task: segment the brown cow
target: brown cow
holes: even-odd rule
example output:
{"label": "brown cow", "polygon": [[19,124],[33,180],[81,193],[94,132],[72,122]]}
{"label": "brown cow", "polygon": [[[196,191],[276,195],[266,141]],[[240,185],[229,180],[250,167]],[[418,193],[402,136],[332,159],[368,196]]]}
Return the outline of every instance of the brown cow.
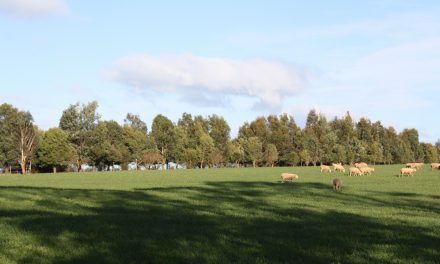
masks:
{"label": "brown cow", "polygon": [[340,190],[342,186],[342,182],[339,178],[335,178],[333,181],[333,188],[336,190]]}

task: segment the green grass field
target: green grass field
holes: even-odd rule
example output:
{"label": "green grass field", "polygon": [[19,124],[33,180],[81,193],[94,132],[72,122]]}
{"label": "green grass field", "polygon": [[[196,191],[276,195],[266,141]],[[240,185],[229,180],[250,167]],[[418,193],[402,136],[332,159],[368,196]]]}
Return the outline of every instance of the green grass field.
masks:
{"label": "green grass field", "polygon": [[[0,175],[0,263],[226,263],[230,262],[251,263],[440,263],[440,171],[431,172],[427,165],[412,177],[396,177],[401,166],[377,166],[373,176],[350,177],[344,174],[321,174],[318,168],[284,168],[226,169],[131,172],[82,173],[76,174]],[[300,179],[292,183],[280,183],[280,172],[293,172],[300,175]],[[342,191],[333,191],[331,181],[337,175],[343,180]]]}

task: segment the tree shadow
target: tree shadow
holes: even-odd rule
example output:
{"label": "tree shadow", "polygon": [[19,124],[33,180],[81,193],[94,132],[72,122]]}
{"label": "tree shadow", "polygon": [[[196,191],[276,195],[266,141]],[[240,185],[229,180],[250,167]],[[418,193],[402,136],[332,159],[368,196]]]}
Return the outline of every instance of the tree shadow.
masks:
{"label": "tree shadow", "polygon": [[[17,255],[13,245],[0,247],[0,255],[19,263],[228,263],[232,262],[249,263],[439,263],[440,233],[439,226],[429,228],[339,211],[338,206],[348,201],[361,205],[396,206],[383,200],[334,191],[331,186],[319,183],[301,183],[287,184],[256,182],[208,182],[200,187],[177,187],[138,189],[131,191],[93,190],[18,187],[0,187],[0,197],[6,197],[5,193],[17,193],[16,199],[33,196],[40,198],[34,200],[32,206],[17,209],[0,207],[0,223],[29,236],[15,246],[21,246],[27,243],[31,245]],[[309,205],[298,206],[295,200],[301,197],[307,199],[325,198],[331,206],[317,208]],[[413,208],[426,209],[421,204],[413,203]]]}

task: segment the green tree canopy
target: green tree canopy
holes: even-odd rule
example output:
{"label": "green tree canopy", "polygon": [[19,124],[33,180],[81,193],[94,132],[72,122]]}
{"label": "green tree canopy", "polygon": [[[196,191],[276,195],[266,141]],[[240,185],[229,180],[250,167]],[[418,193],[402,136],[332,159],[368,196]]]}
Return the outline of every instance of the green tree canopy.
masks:
{"label": "green tree canopy", "polygon": [[264,152],[264,160],[268,166],[269,166],[273,167],[275,162],[278,160],[278,152],[276,146],[273,144],[268,144]]}
{"label": "green tree canopy", "polygon": [[244,147],[245,153],[247,160],[251,161],[254,168],[256,167],[257,163],[257,162],[261,161],[261,160],[263,156],[263,145],[259,138],[257,137],[250,137],[244,141]]}
{"label": "green tree canopy", "polygon": [[54,172],[56,172],[56,167],[62,165],[67,165],[71,162],[72,158],[73,150],[70,146],[68,139],[68,134],[64,131],[59,128],[52,128],[42,134],[37,154],[38,158],[38,165],[44,167],[52,167]]}
{"label": "green tree canopy", "polygon": [[8,104],[2,104],[0,107],[0,161],[2,166],[10,166],[18,163],[20,165],[22,174],[26,174],[26,167],[29,160],[36,152],[38,145],[38,137],[36,129],[33,123],[33,118],[30,112],[19,111],[18,109]]}
{"label": "green tree canopy", "polygon": [[125,125],[133,129],[141,132],[146,134],[147,132],[147,124],[143,121],[141,119],[139,116],[140,115],[135,115],[131,113],[127,113],[126,117],[124,120],[124,125]]}
{"label": "green tree canopy", "polygon": [[208,129],[210,137],[213,139],[214,146],[220,151],[222,155],[227,156],[228,154],[228,149],[227,147],[230,140],[230,130],[231,130],[228,124],[224,118],[217,115],[212,115],[208,117]]}
{"label": "green tree canopy", "polygon": [[93,164],[99,167],[108,166],[115,164],[121,164],[125,161],[125,157],[129,156],[128,148],[124,146],[123,135],[123,129],[117,122],[113,121],[101,121],[89,131],[87,136],[88,140],[89,149],[88,154],[90,159]]}
{"label": "green tree canopy", "polygon": [[171,154],[176,143],[177,137],[174,125],[168,118],[160,114],[154,118],[152,125],[152,130],[151,134],[160,153],[162,157],[162,164],[164,165],[166,161],[170,158],[170,154]]}
{"label": "green tree canopy", "polygon": [[2,104],[0,107],[0,166],[8,166],[12,165],[17,164],[19,157],[19,151],[16,147],[16,136],[18,113],[19,113],[18,109],[9,104]]}
{"label": "green tree canopy", "polygon": [[89,158],[88,154],[90,146],[86,143],[91,142],[88,138],[90,132],[97,124],[101,116],[97,113],[98,103],[94,101],[82,106],[78,103],[71,105],[65,110],[64,110],[60,120],[59,126],[62,130],[66,131],[69,137],[69,142],[71,143],[74,150],[77,161],[76,161],[78,172],[83,162],[88,162]]}

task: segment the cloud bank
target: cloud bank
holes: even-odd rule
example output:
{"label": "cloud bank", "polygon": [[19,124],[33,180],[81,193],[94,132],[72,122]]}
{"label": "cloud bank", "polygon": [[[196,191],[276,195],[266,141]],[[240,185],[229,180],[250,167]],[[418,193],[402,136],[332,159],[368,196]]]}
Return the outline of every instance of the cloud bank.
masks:
{"label": "cloud bank", "polygon": [[305,81],[304,75],[292,65],[280,61],[257,59],[238,60],[223,58],[213,58],[201,57],[187,54],[174,56],[158,56],[140,55],[123,58],[116,62],[114,67],[106,73],[106,78],[143,90],[153,90],[158,92],[179,93],[183,95],[198,92],[208,94],[248,96],[259,99],[259,105],[279,108],[284,97],[294,95],[303,89]]}
{"label": "cloud bank", "polygon": [[66,4],[63,0],[0,0],[0,12],[5,14],[17,17],[42,17],[49,16],[64,15],[68,13],[68,8]]}

